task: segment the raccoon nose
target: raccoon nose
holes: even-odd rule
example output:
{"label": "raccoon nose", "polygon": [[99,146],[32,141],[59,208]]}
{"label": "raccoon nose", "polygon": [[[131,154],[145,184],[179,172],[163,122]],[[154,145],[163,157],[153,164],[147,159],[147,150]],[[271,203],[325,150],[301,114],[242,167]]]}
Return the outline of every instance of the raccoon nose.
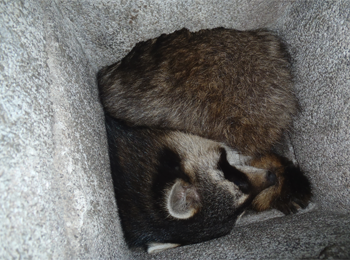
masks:
{"label": "raccoon nose", "polygon": [[277,182],[277,178],[276,174],[270,171],[268,171],[266,175],[266,180],[269,186],[269,187],[276,184]]}

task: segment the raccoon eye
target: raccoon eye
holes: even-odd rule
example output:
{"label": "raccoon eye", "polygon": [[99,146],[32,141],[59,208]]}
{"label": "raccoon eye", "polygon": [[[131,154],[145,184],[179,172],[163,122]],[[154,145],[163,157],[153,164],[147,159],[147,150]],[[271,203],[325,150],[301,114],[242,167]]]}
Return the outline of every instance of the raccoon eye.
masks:
{"label": "raccoon eye", "polygon": [[223,172],[224,174],[225,179],[229,181],[234,183],[242,192],[248,194],[251,189],[251,185],[247,176],[242,172],[231,165],[229,163],[227,159],[227,154],[225,149],[221,147],[220,151],[221,153],[220,158],[218,162],[217,168]]}
{"label": "raccoon eye", "polygon": [[158,161],[159,162],[158,169],[159,174],[163,176],[162,178],[168,179],[169,181],[173,180],[177,178],[180,178],[188,182],[190,182],[189,178],[182,168],[182,162],[180,157],[178,153],[175,152],[168,148],[165,148],[160,151]]}
{"label": "raccoon eye", "polygon": [[172,170],[180,171],[181,169],[181,160],[178,155],[173,152],[173,151],[166,149],[165,149],[161,152],[163,152],[161,159],[161,161],[164,165],[166,167]]}

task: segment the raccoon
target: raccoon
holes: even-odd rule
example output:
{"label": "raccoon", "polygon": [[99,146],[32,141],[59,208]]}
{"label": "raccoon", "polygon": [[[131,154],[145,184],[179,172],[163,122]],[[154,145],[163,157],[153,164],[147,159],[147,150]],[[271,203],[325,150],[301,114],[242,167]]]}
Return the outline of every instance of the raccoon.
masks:
{"label": "raccoon", "polygon": [[144,125],[158,128],[182,131],[224,143],[243,154],[253,156],[269,153],[274,144],[280,140],[283,131],[287,129],[298,109],[297,100],[292,90],[292,78],[288,53],[284,45],[278,37],[266,30],[240,31],[232,29],[217,28],[209,30],[203,30],[193,33],[185,29],[136,44],[129,54],[119,62],[104,68],[98,72],[98,84],[102,103],[106,112],[112,116],[126,121],[129,125],[138,126]]}
{"label": "raccoon", "polygon": [[[279,183],[283,183],[283,177],[274,165],[266,163],[263,158],[253,158],[242,155],[224,144],[197,136],[177,131],[154,129],[147,127],[131,127],[119,120],[106,115],[106,122],[111,168],[118,208],[125,239],[129,247],[145,247],[149,253],[153,253],[174,247],[201,242],[226,235],[231,231],[238,217],[255,202],[260,196],[265,202],[269,189]],[[299,198],[288,196],[288,200],[298,202]]]}

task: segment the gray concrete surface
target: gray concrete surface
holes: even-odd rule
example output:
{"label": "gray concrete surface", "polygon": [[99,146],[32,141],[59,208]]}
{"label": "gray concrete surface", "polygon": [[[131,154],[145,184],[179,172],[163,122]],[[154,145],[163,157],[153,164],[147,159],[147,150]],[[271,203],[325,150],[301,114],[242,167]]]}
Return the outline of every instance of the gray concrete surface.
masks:
{"label": "gray concrete surface", "polygon": [[[349,160],[350,40],[350,1],[264,1],[254,0],[152,1],[135,0],[131,1],[86,0],[72,1],[30,1],[0,1],[0,192],[0,259],[7,259],[257,259],[284,258],[295,259],[309,259],[350,258],[349,236],[350,186]],[[185,27],[194,30],[219,26],[240,29],[267,27],[277,31],[287,42],[293,58],[297,94],[303,111],[296,119],[290,138],[289,155],[295,158],[306,171],[314,186],[314,203],[318,207],[301,214],[264,220],[264,215],[255,218],[261,221],[238,226],[231,235],[201,244],[176,249],[149,257],[142,252],[128,250],[123,240],[110,176],[102,108],[99,102],[95,78],[98,69],[120,59],[138,42]]]}

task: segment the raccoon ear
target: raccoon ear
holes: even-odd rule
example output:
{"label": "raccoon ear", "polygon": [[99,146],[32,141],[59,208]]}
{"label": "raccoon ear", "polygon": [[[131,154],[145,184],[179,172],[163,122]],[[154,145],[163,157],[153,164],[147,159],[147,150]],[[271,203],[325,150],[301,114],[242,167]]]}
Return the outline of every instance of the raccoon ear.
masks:
{"label": "raccoon ear", "polygon": [[200,198],[196,189],[194,186],[179,179],[178,178],[167,194],[166,203],[166,208],[169,214],[173,217],[179,219],[187,219],[191,217],[196,214],[199,209],[201,205],[200,202]]}

